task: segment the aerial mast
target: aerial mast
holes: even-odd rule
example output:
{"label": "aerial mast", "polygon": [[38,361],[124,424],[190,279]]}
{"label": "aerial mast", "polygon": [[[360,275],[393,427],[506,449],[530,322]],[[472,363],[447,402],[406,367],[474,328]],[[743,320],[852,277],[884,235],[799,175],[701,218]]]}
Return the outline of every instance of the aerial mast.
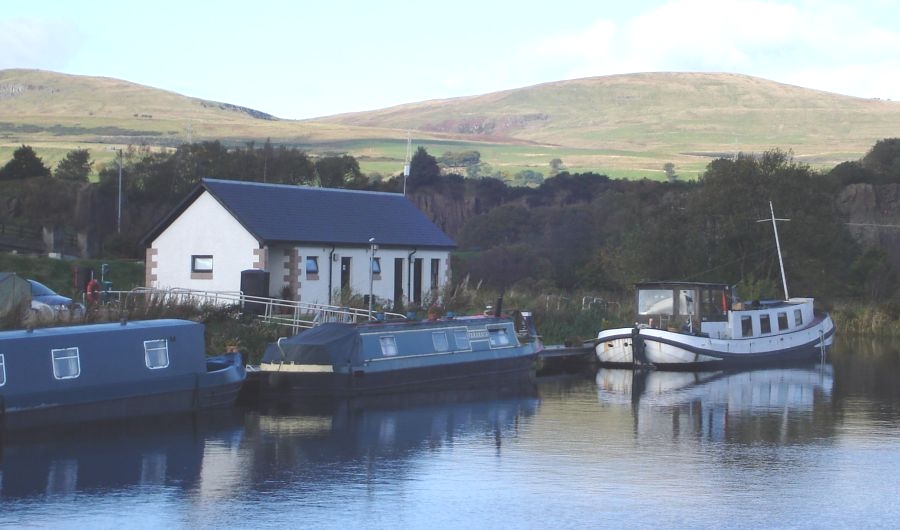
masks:
{"label": "aerial mast", "polygon": [[790,300],[788,290],[780,245],[776,221],[790,221],[790,219],[775,218],[772,201],[769,201],[771,218],[769,219],[758,220],[757,222],[767,222],[771,220],[773,228],[778,256],[784,292],[785,300]]}

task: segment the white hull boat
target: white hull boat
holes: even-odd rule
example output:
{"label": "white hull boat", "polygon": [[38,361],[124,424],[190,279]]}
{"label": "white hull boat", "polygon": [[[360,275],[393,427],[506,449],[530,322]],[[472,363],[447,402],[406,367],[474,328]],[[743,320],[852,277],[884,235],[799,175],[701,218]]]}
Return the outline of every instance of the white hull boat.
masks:
{"label": "white hull boat", "polygon": [[[686,282],[646,282],[637,285],[635,326],[603,330],[597,335],[595,351],[600,363],[618,365],[653,365],[657,367],[675,369],[711,365],[766,363],[803,360],[823,356],[832,343],[835,329],[833,321],[828,314],[815,312],[813,298],[789,298],[782,264],[785,299],[778,301],[735,302],[729,287],[725,284]],[[780,259],[780,249],[776,227],[775,237]],[[771,219],[774,228],[776,219],[773,211]]]}

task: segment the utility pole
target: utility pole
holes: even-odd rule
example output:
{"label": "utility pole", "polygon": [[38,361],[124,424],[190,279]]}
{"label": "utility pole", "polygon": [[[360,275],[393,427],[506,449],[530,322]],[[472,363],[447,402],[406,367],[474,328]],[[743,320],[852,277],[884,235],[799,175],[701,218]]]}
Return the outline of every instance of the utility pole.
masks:
{"label": "utility pole", "polygon": [[403,195],[406,196],[406,187],[408,178],[410,174],[411,154],[411,133],[408,129],[407,134],[407,143],[406,158],[403,171],[404,178],[403,183]]}

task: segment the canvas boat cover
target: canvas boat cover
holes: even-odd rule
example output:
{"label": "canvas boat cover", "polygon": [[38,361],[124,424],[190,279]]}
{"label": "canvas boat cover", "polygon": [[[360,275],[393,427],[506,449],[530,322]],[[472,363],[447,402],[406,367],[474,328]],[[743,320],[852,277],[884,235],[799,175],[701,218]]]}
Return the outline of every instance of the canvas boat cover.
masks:
{"label": "canvas boat cover", "polygon": [[278,342],[269,344],[264,353],[262,359],[262,363],[275,363],[286,362],[298,364],[330,365],[337,366],[350,364],[360,358],[361,338],[356,328],[352,325],[339,323],[325,323]]}
{"label": "canvas boat cover", "polygon": [[31,295],[30,286],[28,281],[10,272],[0,272],[0,318],[3,318],[12,313],[15,309],[30,306]]}

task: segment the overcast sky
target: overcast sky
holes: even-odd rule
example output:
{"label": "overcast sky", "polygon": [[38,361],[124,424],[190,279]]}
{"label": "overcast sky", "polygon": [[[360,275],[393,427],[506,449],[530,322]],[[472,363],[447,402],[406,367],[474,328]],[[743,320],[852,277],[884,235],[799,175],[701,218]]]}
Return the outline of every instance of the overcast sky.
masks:
{"label": "overcast sky", "polygon": [[889,0],[780,0],[776,1],[694,0],[609,2],[562,0],[532,4],[519,1],[461,0],[442,2],[392,0],[370,1],[192,1],[116,2],[96,0],[4,1],[0,13],[0,68],[35,68],[73,74],[112,77],[201,98],[241,105],[282,117],[298,119],[381,108],[404,103],[478,94],[579,77],[654,71],[730,72],[859,97],[900,100],[900,2]]}

